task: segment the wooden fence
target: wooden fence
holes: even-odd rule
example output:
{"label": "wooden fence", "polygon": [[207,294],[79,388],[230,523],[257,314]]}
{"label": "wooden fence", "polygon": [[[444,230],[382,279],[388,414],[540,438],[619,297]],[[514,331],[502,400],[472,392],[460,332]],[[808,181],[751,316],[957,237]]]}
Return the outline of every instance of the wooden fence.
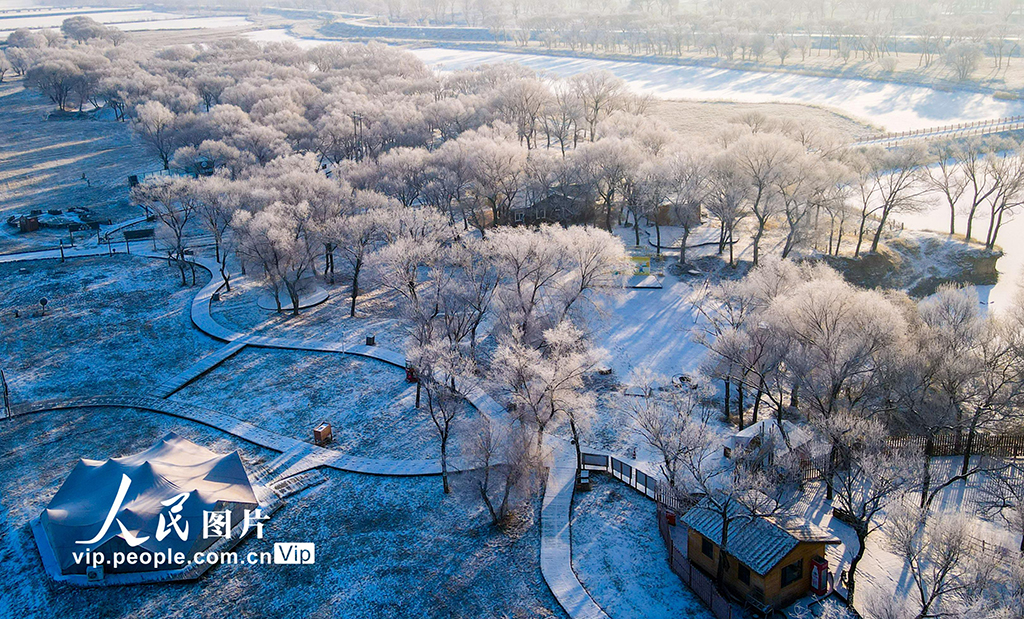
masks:
{"label": "wooden fence", "polygon": [[[972,455],[984,455],[1000,457],[1024,457],[1024,435],[1001,435],[980,433],[975,435],[972,446]],[[931,439],[931,456],[937,457],[948,456],[963,456],[966,450],[968,441],[968,433],[952,431],[932,434]],[[891,448],[916,448],[924,451],[927,446],[928,438],[920,436],[902,436],[889,438],[888,443]]]}
{"label": "wooden fence", "polygon": [[886,148],[897,146],[899,142],[914,139],[922,139],[952,137],[964,137],[1019,130],[1024,128],[1024,116],[1014,116],[995,119],[954,124],[938,127],[932,127],[900,132],[893,132],[871,136],[857,141],[853,146],[861,146],[871,144],[879,144]]}

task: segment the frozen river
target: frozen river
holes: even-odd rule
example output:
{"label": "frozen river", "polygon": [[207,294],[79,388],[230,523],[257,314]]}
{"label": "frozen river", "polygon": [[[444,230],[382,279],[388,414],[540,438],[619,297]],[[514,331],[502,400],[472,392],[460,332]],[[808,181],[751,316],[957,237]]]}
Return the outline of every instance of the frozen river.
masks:
{"label": "frozen river", "polygon": [[[962,91],[948,92],[921,86],[904,85],[857,79],[817,77],[782,73],[758,72],[637,62],[612,61],[527,54],[435,48],[422,48],[409,50],[427,65],[439,70],[455,70],[487,63],[516,62],[548,74],[564,77],[598,69],[607,70],[625,80],[635,92],[668,99],[713,100],[748,102],[777,102],[806,104],[831,108],[847,116],[866,121],[890,131],[900,131],[1024,114],[1024,101],[1003,101],[989,95]],[[311,47],[327,41],[292,37],[284,30],[264,30],[247,33],[249,37],[259,41],[290,41],[304,47]]]}
{"label": "frozen river", "polygon": [[904,85],[857,79],[816,77],[794,74],[746,71],[701,67],[598,60],[537,55],[428,48],[411,51],[428,65],[445,69],[457,69],[485,63],[513,61],[540,71],[563,77],[597,69],[607,70],[625,80],[636,92],[671,99],[798,103],[828,107],[891,131],[902,131],[963,122],[1024,114],[1024,101],[1002,101],[989,95],[967,92],[943,92],[928,87]]}

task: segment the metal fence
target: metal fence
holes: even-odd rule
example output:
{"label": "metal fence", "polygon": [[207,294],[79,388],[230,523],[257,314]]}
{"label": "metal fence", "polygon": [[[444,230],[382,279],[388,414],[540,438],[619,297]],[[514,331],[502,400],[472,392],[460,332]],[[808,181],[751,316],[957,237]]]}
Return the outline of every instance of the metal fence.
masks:
{"label": "metal fence", "polygon": [[582,453],[582,468],[586,470],[603,471],[657,502],[658,528],[668,551],[670,567],[712,612],[717,619],[732,619],[732,606],[718,591],[712,579],[690,563],[686,555],[686,548],[679,549],[674,546],[666,515],[666,509],[680,516],[693,504],[689,500],[678,496],[653,476],[613,456],[601,454]]}
{"label": "metal fence", "polygon": [[582,460],[583,470],[596,470],[609,473],[618,480],[632,487],[649,498],[657,500],[659,496],[659,490],[660,484],[656,478],[612,456],[600,454],[582,453]]}
{"label": "metal fence", "polygon": [[732,607],[728,600],[719,593],[712,578],[699,569],[694,567],[688,559],[686,546],[681,549],[675,546],[667,520],[666,511],[660,503],[657,514],[659,530],[668,551],[670,567],[686,586],[690,588],[711,611],[717,619],[732,619]]}

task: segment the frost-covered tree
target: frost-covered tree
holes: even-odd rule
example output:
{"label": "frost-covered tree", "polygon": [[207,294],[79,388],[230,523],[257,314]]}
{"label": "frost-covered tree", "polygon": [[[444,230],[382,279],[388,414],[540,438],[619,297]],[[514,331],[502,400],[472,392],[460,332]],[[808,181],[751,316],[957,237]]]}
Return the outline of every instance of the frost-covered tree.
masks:
{"label": "frost-covered tree", "polygon": [[595,141],[597,124],[613,111],[624,108],[628,94],[624,81],[607,71],[593,71],[578,75],[572,78],[570,82],[583,110],[583,118],[587,128],[587,133],[590,141]]}
{"label": "frost-covered tree", "polygon": [[233,217],[231,227],[235,231],[237,251],[243,260],[260,268],[274,296],[277,310],[281,312],[280,292],[286,292],[292,303],[292,315],[299,315],[300,284],[313,269],[314,254],[311,242],[313,238],[309,203],[292,204],[278,201],[255,213],[244,209],[238,210]]}
{"label": "frost-covered tree", "polygon": [[986,589],[992,588],[992,583],[998,578],[996,564],[982,555],[974,540],[975,530],[967,515],[955,513],[928,518],[926,513],[916,508],[895,508],[887,515],[885,527],[887,549],[904,561],[904,566],[910,577],[913,593],[903,608],[912,611],[906,615],[915,619],[946,616],[960,616],[977,603]]}
{"label": "frost-covered tree", "polygon": [[835,414],[820,425],[832,445],[832,453],[838,453],[847,464],[835,477],[835,497],[833,503],[841,513],[841,519],[853,529],[858,543],[851,559],[847,574],[847,600],[850,607],[856,603],[856,580],[858,566],[864,555],[868,537],[879,529],[885,509],[915,487],[918,479],[920,457],[911,450],[891,448],[886,441],[887,433],[880,422],[845,413]]}
{"label": "frost-covered tree", "polygon": [[782,202],[777,190],[778,185],[786,186],[786,182],[781,179],[786,168],[791,168],[791,163],[802,155],[802,148],[787,137],[771,133],[756,133],[741,139],[729,148],[728,156],[733,164],[737,166],[742,176],[743,181],[749,185],[749,207],[757,224],[757,228],[753,239],[753,266],[758,264],[760,245],[766,228],[781,209]]}
{"label": "frost-covered tree", "polygon": [[670,386],[667,378],[654,373],[648,368],[637,368],[630,374],[629,384],[640,391],[640,396],[630,401],[628,413],[635,423],[635,431],[661,458],[661,470],[670,488],[675,488],[683,470],[683,459],[694,446],[689,435],[694,420],[706,421],[712,410],[706,404],[712,394],[709,387],[702,382]]}
{"label": "frost-covered tree", "polygon": [[169,168],[169,161],[176,147],[176,136],[174,130],[175,114],[160,102],[156,101],[149,101],[137,107],[133,123],[133,127],[140,136],[160,158],[165,170]]}
{"label": "frost-covered tree", "polygon": [[733,523],[758,518],[766,518],[781,514],[797,501],[796,482],[797,472],[789,458],[777,458],[774,463],[756,466],[740,457],[731,460],[721,458],[721,443],[718,435],[708,419],[690,418],[685,436],[688,443],[683,450],[682,469],[686,474],[686,490],[690,493],[700,493],[705,498],[694,508],[708,512],[721,521],[720,549],[715,578],[717,585],[724,591],[726,585],[724,577],[730,565],[733,548],[730,544],[730,530]]}
{"label": "frost-covered tree", "polygon": [[582,332],[568,321],[564,321],[543,333],[543,344],[537,348],[524,341],[521,333],[515,331],[502,337],[492,359],[492,367],[496,373],[496,380],[502,385],[514,407],[514,415],[521,422],[537,429],[538,450],[543,442],[543,436],[550,423],[560,420],[568,422],[576,447],[578,465],[582,461],[580,440],[594,410],[594,399],[592,394],[584,388],[583,379],[587,373],[593,371],[606,355],[605,350],[594,348]]}
{"label": "frost-covered tree", "polygon": [[0,51],[0,83],[2,83],[6,74],[14,68],[7,58],[6,54],[2,51]]}
{"label": "frost-covered tree", "polygon": [[[144,206],[147,212],[158,219],[169,233],[168,257],[178,265],[183,286],[187,285],[186,270],[191,263],[188,258],[186,231],[196,215],[199,201],[188,179],[177,177],[153,177],[134,187],[131,195],[133,202]],[[195,284],[195,272],[193,267],[191,283]]]}
{"label": "frost-covered tree", "polygon": [[472,374],[474,365],[470,357],[463,354],[459,347],[450,345],[443,340],[438,340],[425,333],[420,333],[426,341],[419,342],[410,350],[409,363],[416,368],[418,381],[426,395],[428,413],[437,434],[439,447],[443,492],[448,495],[451,491],[448,467],[448,454],[449,442],[458,419],[464,411],[466,406],[461,389],[461,378]]}
{"label": "frost-covered tree", "polygon": [[517,423],[510,424],[485,416],[479,421],[471,447],[471,459],[478,471],[477,490],[496,526],[504,526],[510,523],[511,518],[516,511],[533,493],[539,483],[542,461],[542,456],[537,446],[536,431],[533,427]]}

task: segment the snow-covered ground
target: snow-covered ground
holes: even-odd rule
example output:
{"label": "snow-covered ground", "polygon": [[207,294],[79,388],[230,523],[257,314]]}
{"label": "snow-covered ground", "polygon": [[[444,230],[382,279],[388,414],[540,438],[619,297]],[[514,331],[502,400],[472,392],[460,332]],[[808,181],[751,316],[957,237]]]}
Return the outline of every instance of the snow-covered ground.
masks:
{"label": "snow-covered ground", "polygon": [[[216,348],[216,343],[192,327],[187,307],[198,288],[181,287],[177,269],[159,261],[120,255],[112,257],[78,258],[62,264],[55,260],[0,265],[0,281],[4,281],[3,310],[0,314],[0,350],[13,401],[21,402],[72,395],[123,394],[143,391],[188,367],[191,363]],[[44,315],[39,315],[41,298],[47,299]]]}
{"label": "snow-covered ground", "polygon": [[[993,286],[977,286],[979,298],[985,306],[997,312],[1009,307],[1024,280],[1024,245],[1020,242],[1024,237],[1024,215],[1018,214],[1008,220],[1005,216],[997,240],[997,245],[1001,247],[1004,253],[998,261],[999,281]],[[950,213],[948,207],[937,193],[929,196],[922,209],[916,212],[899,214],[896,219],[904,223],[908,229],[931,231],[948,235]],[[983,240],[989,221],[982,211],[987,207],[983,204],[975,221],[972,236],[976,239],[980,236]],[[957,223],[957,233],[963,234],[966,227],[966,215],[958,212]]]}
{"label": "snow-covered ground", "polygon": [[713,616],[671,570],[668,563],[667,551],[658,531],[653,501],[607,475],[594,475],[591,492],[577,494],[574,500],[572,522],[573,567],[584,586],[599,605],[613,618],[652,619],[686,617],[694,619],[709,618]]}
{"label": "snow-covered ground", "polygon": [[[311,440],[313,428],[324,420],[332,424],[334,441],[327,447],[354,455],[379,458],[433,459],[439,457],[439,442],[426,405],[415,408],[415,385],[406,382],[403,370],[378,361],[335,353],[313,353],[283,350],[245,349],[173,396],[178,399],[231,414],[264,428],[301,440]],[[470,435],[465,429],[475,416],[475,411],[467,403],[455,423],[449,448],[452,458],[460,455],[460,446]]]}
{"label": "snow-covered ground", "polygon": [[695,372],[705,349],[695,341],[695,314],[692,304],[695,294],[699,294],[693,283],[665,276],[662,289],[628,289],[608,302],[608,317],[596,335],[596,340],[610,353],[609,364],[620,380],[624,380],[634,367],[648,367],[657,373],[672,377]]}
{"label": "snow-covered ground", "polygon": [[275,43],[290,42],[295,44],[304,49],[308,49],[320,45],[337,41],[324,40],[313,38],[304,38],[296,37],[290,34],[287,29],[281,28],[274,29],[258,30],[245,33],[243,36],[260,43]]}
{"label": "snow-covered ground", "polygon": [[[38,10],[14,10],[7,12],[0,12],[0,39],[4,39],[13,31],[20,28],[40,29],[45,28],[59,28],[65,19],[76,16],[86,16],[98,22],[116,27],[125,31],[225,28],[243,26],[250,23],[244,15],[209,17],[189,17],[181,14],[149,10],[115,10],[86,7],[66,8],[42,8]],[[0,9],[6,8],[0,3]]]}
{"label": "snow-covered ground", "polygon": [[430,66],[451,70],[487,63],[517,62],[537,70],[564,77],[592,70],[607,70],[625,80],[636,92],[671,99],[727,100],[747,102],[786,102],[828,106],[893,131],[901,131],[976,120],[1024,114],[1024,102],[998,100],[991,96],[963,91],[942,92],[931,88],[856,79],[816,77],[785,73],[757,72],[711,68],[493,52],[427,48],[410,51]]}
{"label": "snow-covered ground", "polygon": [[[566,77],[593,70],[607,70],[622,78],[637,92],[667,99],[711,100],[797,103],[829,107],[891,131],[901,131],[1024,114],[1024,101],[1002,101],[991,96],[964,91],[942,91],[922,86],[913,86],[858,79],[817,77],[786,73],[760,72],[636,62],[612,61],[512,53],[431,48],[409,50],[428,65],[439,70],[455,70],[489,63],[516,62],[545,73]],[[306,48],[330,41],[293,37],[285,30],[274,29],[249,32],[246,36],[261,42],[291,41]]]}
{"label": "snow-covered ground", "polygon": [[363,344],[367,335],[375,335],[378,346],[398,350],[405,349],[406,323],[401,317],[392,296],[379,289],[364,290],[357,303],[357,317],[350,317],[350,287],[344,275],[339,274],[334,285],[320,283],[330,294],[328,301],[301,311],[298,317],[287,311],[281,313],[260,309],[256,299],[268,293],[265,285],[256,279],[237,276],[241,269],[232,263],[232,292],[222,294],[220,301],[213,304],[211,309],[216,320],[235,329],[260,335],[313,338],[342,343],[346,346]]}
{"label": "snow-covered ground", "polygon": [[0,425],[0,551],[0,617],[171,617],[220,617],[226,613],[257,617],[392,617],[396,618],[503,617],[565,618],[542,578],[539,566],[539,520],[535,509],[518,529],[505,533],[493,528],[470,475],[455,475],[452,495],[443,496],[438,478],[392,478],[324,471],[327,481],[287,500],[265,527],[263,540],[247,539],[237,552],[272,552],[274,542],[315,542],[315,565],[220,565],[196,582],[93,589],[82,589],[50,582],[41,567],[27,522],[43,509],[79,457],[103,458],[137,452],[170,430],[221,453],[239,449],[248,471],[275,455],[203,426],[167,416],[123,410],[98,409],[34,414]]}

